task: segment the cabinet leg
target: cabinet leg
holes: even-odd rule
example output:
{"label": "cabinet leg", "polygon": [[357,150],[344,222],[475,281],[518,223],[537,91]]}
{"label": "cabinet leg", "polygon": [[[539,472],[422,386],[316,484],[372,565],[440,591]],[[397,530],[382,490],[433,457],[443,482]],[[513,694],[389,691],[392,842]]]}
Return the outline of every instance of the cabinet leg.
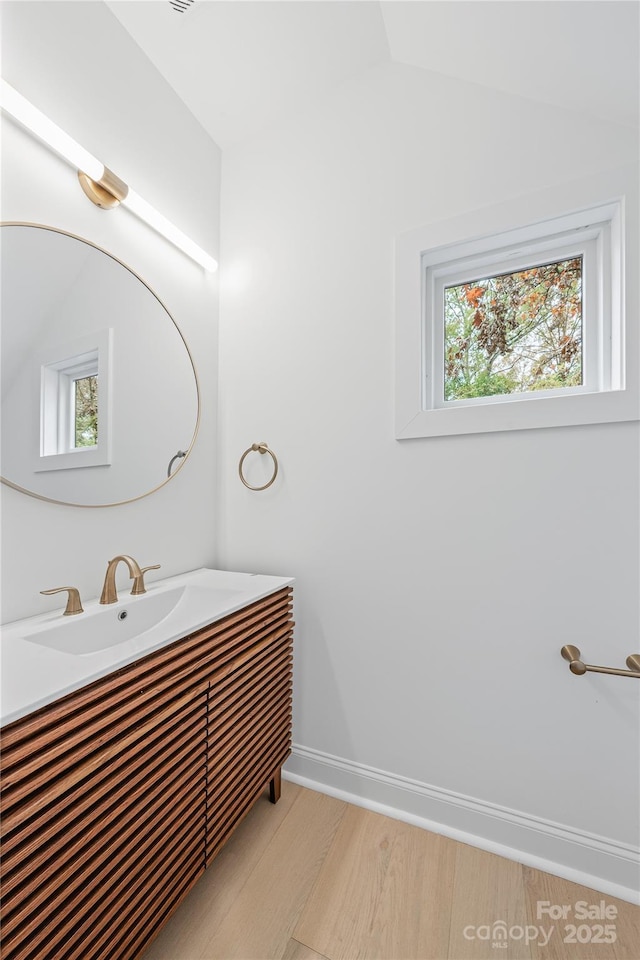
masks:
{"label": "cabinet leg", "polygon": [[281,768],[279,768],[269,783],[269,798],[271,802],[275,804],[280,799],[281,793]]}

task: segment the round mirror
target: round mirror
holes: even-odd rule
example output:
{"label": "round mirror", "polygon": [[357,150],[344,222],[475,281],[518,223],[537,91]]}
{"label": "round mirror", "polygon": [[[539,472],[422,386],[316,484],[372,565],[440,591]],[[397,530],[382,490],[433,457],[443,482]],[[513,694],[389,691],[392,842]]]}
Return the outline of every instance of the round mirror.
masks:
{"label": "round mirror", "polygon": [[180,330],[162,302],[141,278],[110,254],[90,242],[57,229],[31,224],[4,223],[0,232],[1,256],[1,480],[27,494],[60,503],[82,506],[110,506],[138,499],[160,488],[181,468],[194,443],[199,421],[199,389],[192,357]]}

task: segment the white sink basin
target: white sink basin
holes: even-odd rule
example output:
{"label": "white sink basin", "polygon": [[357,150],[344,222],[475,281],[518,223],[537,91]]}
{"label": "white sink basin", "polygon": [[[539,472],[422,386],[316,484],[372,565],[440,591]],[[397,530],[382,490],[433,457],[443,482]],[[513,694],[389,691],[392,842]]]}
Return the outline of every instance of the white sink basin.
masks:
{"label": "white sink basin", "polygon": [[179,605],[183,605],[186,617],[190,618],[201,608],[206,618],[208,610],[216,611],[235,597],[241,595],[241,591],[181,585],[164,590],[151,588],[146,594],[139,596],[127,596],[114,604],[93,606],[82,614],[56,621],[32,632],[25,630],[23,639],[30,643],[36,643],[48,648],[76,656],[85,656],[124,644],[145,634],[160,625]]}
{"label": "white sink basin", "polygon": [[292,583],[293,579],[205,569],[192,572],[148,584],[147,594],[132,597],[126,588],[119,588],[119,599],[115,604],[102,605],[95,599],[84,603],[84,613],[67,617],[62,616],[62,609],[2,626],[2,686],[0,723],[6,724],[82,686]]}
{"label": "white sink basin", "polygon": [[74,655],[86,655],[123,643],[157,625],[179,602],[185,591],[185,586],[164,592],[134,598],[143,602],[129,603],[125,601],[92,609],[82,614],[30,634],[25,630],[24,640]]}
{"label": "white sink basin", "polygon": [[25,632],[24,639],[31,643],[39,643],[51,649],[82,656],[123,643],[154,627],[170,613],[183,597],[186,587],[176,587],[172,590],[156,593],[147,593],[140,597],[132,597],[130,603],[126,600],[94,608],[76,616],[30,634]]}

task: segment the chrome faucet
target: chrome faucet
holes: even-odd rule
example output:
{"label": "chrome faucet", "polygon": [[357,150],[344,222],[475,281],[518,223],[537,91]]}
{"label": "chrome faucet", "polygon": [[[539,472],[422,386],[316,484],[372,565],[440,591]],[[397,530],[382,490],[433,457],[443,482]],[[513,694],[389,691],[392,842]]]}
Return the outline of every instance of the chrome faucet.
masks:
{"label": "chrome faucet", "polygon": [[154,565],[142,568],[138,564],[130,555],[118,555],[108,562],[102,593],[99,602],[103,604],[117,603],[118,597],[115,582],[116,569],[121,561],[125,562],[129,570],[130,577],[134,582],[131,592],[132,595],[139,595],[145,593],[144,575],[148,570],[159,569],[161,565]]}

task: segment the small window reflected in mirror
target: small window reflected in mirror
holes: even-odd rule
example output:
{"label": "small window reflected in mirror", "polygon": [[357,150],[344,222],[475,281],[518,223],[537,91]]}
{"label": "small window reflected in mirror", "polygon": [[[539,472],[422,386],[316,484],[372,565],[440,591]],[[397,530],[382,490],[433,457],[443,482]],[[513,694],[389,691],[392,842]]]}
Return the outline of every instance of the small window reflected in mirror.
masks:
{"label": "small window reflected in mirror", "polygon": [[113,330],[108,328],[95,331],[87,336],[48,348],[40,360],[40,454],[35,470],[41,472],[110,465],[111,428],[109,413],[109,388],[112,360]]}
{"label": "small window reflected in mirror", "polygon": [[42,456],[68,453],[75,449],[96,447],[98,443],[98,379],[99,357],[98,348],[88,353],[43,365],[42,374],[41,418],[41,438]]}

